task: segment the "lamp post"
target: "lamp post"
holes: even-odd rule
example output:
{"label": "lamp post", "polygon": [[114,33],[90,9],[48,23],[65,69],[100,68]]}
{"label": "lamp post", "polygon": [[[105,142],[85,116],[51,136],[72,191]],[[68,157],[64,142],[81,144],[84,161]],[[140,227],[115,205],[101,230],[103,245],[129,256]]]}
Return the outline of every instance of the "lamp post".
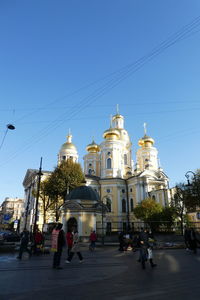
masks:
{"label": "lamp post", "polygon": [[30,202],[31,190],[31,184],[28,189],[28,198],[27,203],[25,217],[25,221],[24,228],[26,231],[27,227],[26,229],[27,225],[28,214]]}
{"label": "lamp post", "polygon": [[104,199],[108,196],[106,195],[102,197],[101,202],[101,216],[102,230],[102,245],[104,245],[104,215],[107,210],[108,212],[107,207],[104,203],[103,200],[104,202]]}
{"label": "lamp post", "polygon": [[41,172],[42,168],[42,157],[41,157],[39,170],[37,174],[38,175],[38,179],[37,192],[36,198],[35,213],[34,225],[33,229],[33,233],[35,234],[37,225],[38,210],[39,196],[40,190],[41,176],[44,174]]}

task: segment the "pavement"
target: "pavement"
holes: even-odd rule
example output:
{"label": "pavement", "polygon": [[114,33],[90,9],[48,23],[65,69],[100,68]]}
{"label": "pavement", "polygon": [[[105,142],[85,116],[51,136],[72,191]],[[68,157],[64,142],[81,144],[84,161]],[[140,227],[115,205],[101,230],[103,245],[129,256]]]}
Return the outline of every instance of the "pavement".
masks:
{"label": "pavement", "polygon": [[66,254],[66,249],[64,249],[61,262],[62,270],[52,269],[52,254],[48,254],[39,256],[32,256],[30,260],[25,256],[20,262],[16,258],[16,253],[1,253],[0,260],[0,300],[29,300],[74,299],[72,300],[80,299],[129,300],[135,299],[156,300],[180,300],[193,300],[200,299],[199,285],[200,279],[200,249],[196,255],[184,249],[164,249],[154,250],[154,260],[157,265],[153,270],[147,262],[145,271],[141,268],[141,264],[137,262],[138,256],[138,252],[127,251],[122,253],[118,251],[116,247],[105,247],[99,247],[92,253],[85,247],[81,250],[84,257],[84,261],[81,265],[76,255],[70,264],[65,264]]}

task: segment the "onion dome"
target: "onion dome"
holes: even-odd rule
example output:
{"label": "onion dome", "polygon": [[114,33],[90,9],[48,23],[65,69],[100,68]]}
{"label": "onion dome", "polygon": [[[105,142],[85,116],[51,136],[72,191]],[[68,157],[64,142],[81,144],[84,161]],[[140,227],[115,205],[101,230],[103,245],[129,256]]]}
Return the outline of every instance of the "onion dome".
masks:
{"label": "onion dome", "polygon": [[69,195],[67,196],[67,200],[76,200],[74,199],[86,200],[99,201],[99,197],[98,193],[91,188],[92,187],[86,186],[79,186],[71,191]]}
{"label": "onion dome", "polygon": [[61,146],[61,150],[59,151],[75,150],[76,152],[76,148],[75,145],[71,142],[72,140],[72,136],[70,133],[67,137],[67,142],[66,142]]}
{"label": "onion dome", "polygon": [[94,140],[93,140],[91,144],[87,145],[86,149],[88,152],[95,153],[100,151],[100,148],[98,144],[96,144]]}
{"label": "onion dome", "polygon": [[120,133],[117,129],[113,128],[111,128],[109,129],[105,131],[104,130],[103,137],[103,138],[108,139],[110,139],[115,140],[120,138]]}
{"label": "onion dome", "polygon": [[138,143],[140,147],[141,146],[149,147],[152,146],[154,143],[154,139],[150,137],[145,134],[144,137],[141,138]]}

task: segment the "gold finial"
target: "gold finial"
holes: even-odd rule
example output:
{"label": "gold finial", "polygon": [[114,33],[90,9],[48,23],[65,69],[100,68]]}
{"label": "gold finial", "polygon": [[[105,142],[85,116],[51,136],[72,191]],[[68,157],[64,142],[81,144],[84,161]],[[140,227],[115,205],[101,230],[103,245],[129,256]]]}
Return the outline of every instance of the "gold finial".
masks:
{"label": "gold finial", "polygon": [[68,133],[67,138],[67,142],[70,143],[72,142],[72,137],[70,127]]}
{"label": "gold finial", "polygon": [[112,115],[110,115],[110,128],[112,128]]}
{"label": "gold finial", "polygon": [[119,114],[119,104],[116,105],[117,114]]}
{"label": "gold finial", "polygon": [[146,125],[148,124],[145,123],[143,124],[144,128],[144,134],[145,136],[147,132],[147,128]]}

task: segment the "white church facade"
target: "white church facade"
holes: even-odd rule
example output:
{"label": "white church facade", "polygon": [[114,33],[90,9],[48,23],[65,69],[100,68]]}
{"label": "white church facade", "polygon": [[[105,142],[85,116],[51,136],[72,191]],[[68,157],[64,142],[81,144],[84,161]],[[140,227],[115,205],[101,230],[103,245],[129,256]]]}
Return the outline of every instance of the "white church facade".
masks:
{"label": "white church facade", "polygon": [[[144,131],[144,136],[138,141],[139,147],[136,154],[136,164],[133,163],[132,148],[132,144],[128,133],[124,127],[124,117],[118,113],[112,117],[110,128],[104,131],[103,136],[103,140],[100,144],[96,144],[93,140],[86,148],[87,153],[84,157],[84,172],[86,180],[86,185],[90,187],[98,193],[100,201],[106,205],[107,211],[103,220],[98,215],[93,223],[93,227],[98,226],[95,229],[101,228],[103,221],[106,232],[124,230],[133,226],[136,221],[133,211],[134,207],[143,200],[150,197],[163,206],[167,206],[170,200],[169,180],[163,171],[159,166],[158,161],[158,152],[154,145],[154,139],[146,135],[146,127]],[[78,163],[78,153],[74,144],[72,144],[72,135],[69,134],[66,142],[61,148],[58,156],[60,161],[70,158]],[[80,216],[76,214],[76,219]]]}
{"label": "white church facade", "polygon": [[[158,164],[158,152],[154,145],[154,139],[146,135],[146,127],[144,131],[144,135],[138,142],[139,147],[136,153],[136,163],[133,162],[132,145],[128,132],[124,129],[124,117],[118,113],[112,117],[110,124],[110,128],[104,131],[103,136],[103,141],[98,145],[94,141],[85,148],[87,152],[84,156],[84,172],[87,186],[97,194],[98,198],[84,199],[69,198],[66,202],[62,209],[61,220],[64,224],[64,227],[67,231],[67,224],[73,219],[77,224],[80,235],[84,236],[88,236],[91,230],[97,230],[104,227],[106,232],[125,230],[130,227],[134,227],[134,222],[137,222],[133,212],[134,207],[143,200],[150,197],[163,206],[168,206],[170,199],[169,180]],[[78,163],[78,152],[76,147],[72,142],[72,135],[69,133],[67,137],[67,141],[62,145],[58,154],[58,165],[64,160],[70,159]],[[37,170],[28,169],[23,183],[25,191],[26,203],[30,202],[30,190],[29,183],[37,182]],[[29,203],[29,208],[32,208],[32,219],[34,219],[34,203]],[[47,177],[51,172],[47,171],[42,173]],[[80,191],[74,192],[73,195],[78,195]],[[106,207],[106,214],[105,209],[100,208]],[[40,219],[42,224],[42,216]]]}

